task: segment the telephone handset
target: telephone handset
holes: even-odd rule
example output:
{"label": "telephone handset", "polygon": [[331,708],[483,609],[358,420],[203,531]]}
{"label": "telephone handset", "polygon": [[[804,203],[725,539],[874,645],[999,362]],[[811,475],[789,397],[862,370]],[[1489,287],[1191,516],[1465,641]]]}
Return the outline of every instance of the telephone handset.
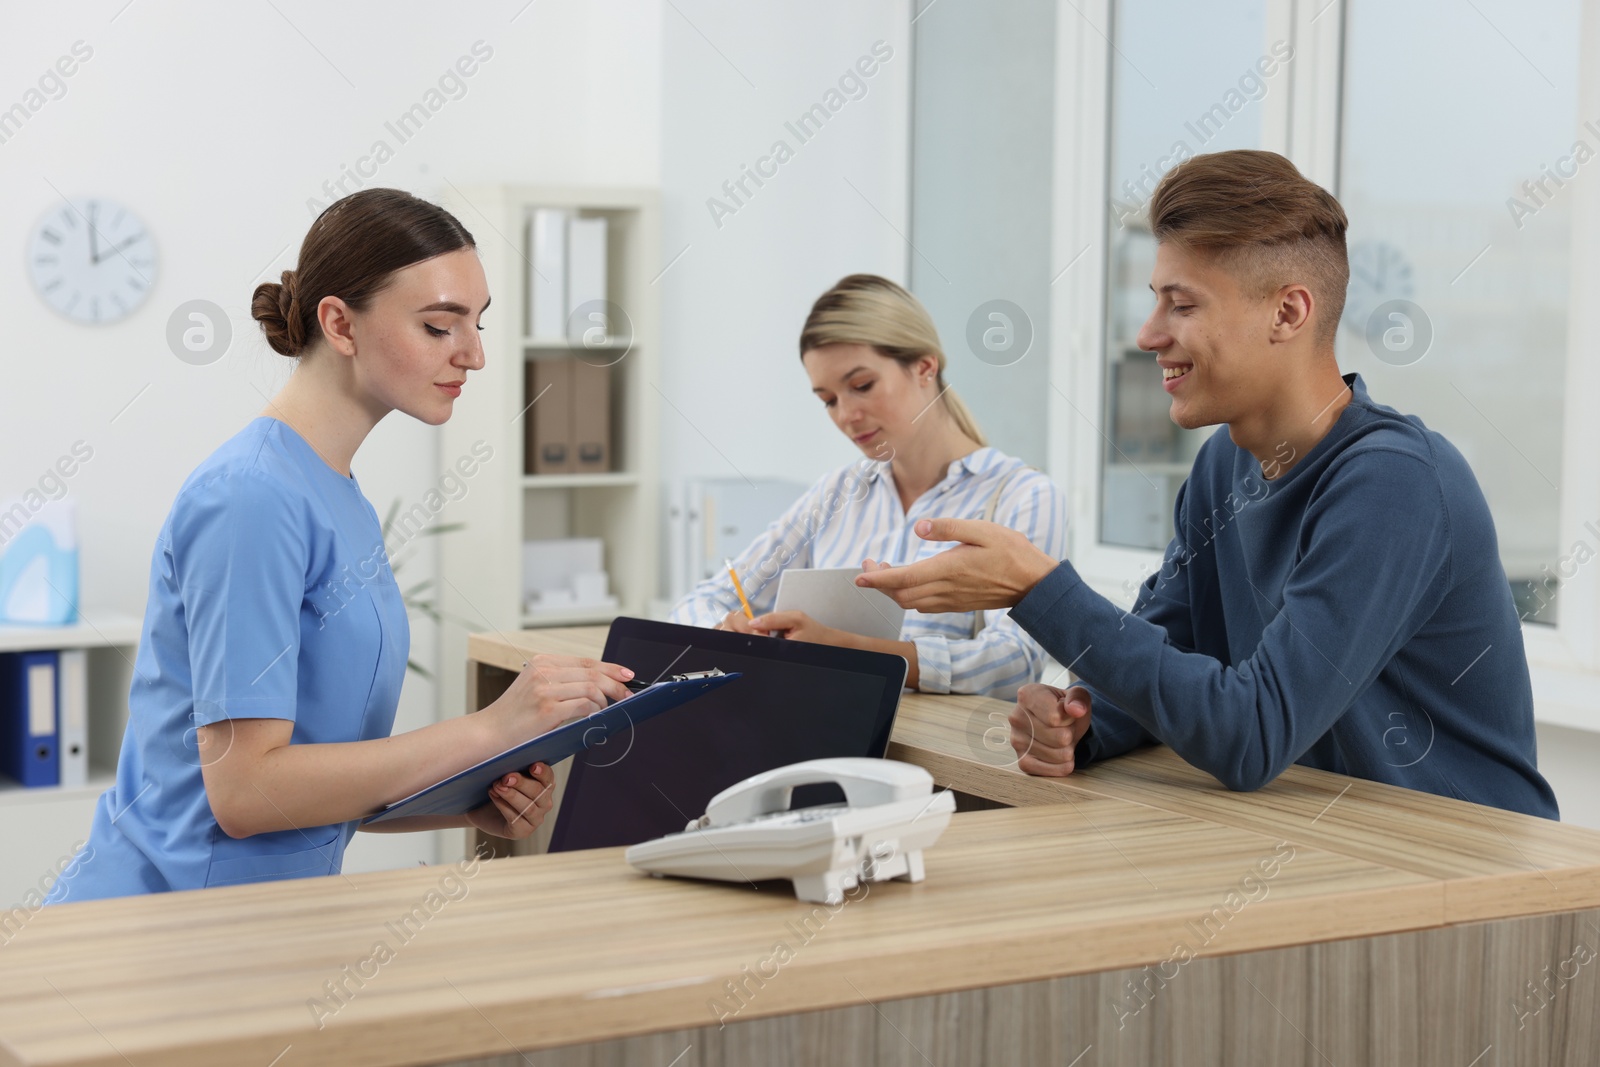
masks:
{"label": "telephone handset", "polygon": [[[920,767],[895,761],[865,758],[837,758],[806,761],[756,775],[713,796],[704,815],[689,823],[685,831],[630,847],[625,855],[631,865],[657,876],[672,875],[729,881],[792,880],[799,899],[824,904],[842,904],[844,891],[862,883],[897,879],[920,883],[925,876],[922,852],[940,837],[954,810],[954,795],[948,791],[932,793],[932,776]],[[788,810],[796,786],[835,782],[845,792],[846,804]]]}

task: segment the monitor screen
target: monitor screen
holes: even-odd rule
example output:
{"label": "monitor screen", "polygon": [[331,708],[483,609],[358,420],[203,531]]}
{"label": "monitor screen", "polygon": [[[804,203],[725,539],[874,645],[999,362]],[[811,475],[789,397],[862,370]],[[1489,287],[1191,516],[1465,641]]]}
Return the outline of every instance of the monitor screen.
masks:
{"label": "monitor screen", "polygon": [[[717,668],[743,677],[671,711],[624,730],[574,758],[551,837],[550,851],[631,845],[684,829],[718,792],[754,774],[804,760],[845,756],[883,757],[907,667],[900,656],[626,618],[614,623],[602,658],[631,668],[642,681],[664,680],[675,674]],[[796,789],[793,807],[828,802],[840,796],[823,786]]]}

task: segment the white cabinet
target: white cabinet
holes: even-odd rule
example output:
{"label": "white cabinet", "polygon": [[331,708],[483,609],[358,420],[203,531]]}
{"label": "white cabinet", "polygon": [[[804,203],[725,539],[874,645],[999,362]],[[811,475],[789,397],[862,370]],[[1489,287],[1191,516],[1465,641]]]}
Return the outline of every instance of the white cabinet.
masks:
{"label": "white cabinet", "polygon": [[[659,338],[660,211],[658,194],[651,190],[501,186],[453,188],[443,202],[476,237],[493,301],[483,320],[486,366],[471,375],[441,436],[441,470],[471,456],[475,472],[461,498],[451,502],[446,521],[463,527],[440,536],[438,602],[442,615],[439,682],[444,715],[451,714],[465,695],[466,636],[469,631],[508,631],[533,626],[607,622],[618,614],[642,615],[659,592]],[[616,337],[531,336],[530,275],[535,269],[532,221],[540,208],[562,209],[577,219],[605,219],[605,296],[617,318],[607,326]],[[591,366],[606,366],[609,378],[610,469],[602,472],[533,474],[525,452],[529,412],[561,399],[528,395],[528,362],[575,356]],[[615,607],[526,614],[523,603],[522,542],[567,537],[600,538]]]}
{"label": "white cabinet", "polygon": [[111,785],[128,713],[128,696],[141,625],[138,618],[86,609],[79,624],[65,627],[0,626],[0,652],[85,648],[87,655],[89,778],[85,786],[26,788],[0,776],[0,944],[9,936],[20,916],[12,910],[27,901],[29,893],[48,888],[55,875],[88,836],[98,795]]}

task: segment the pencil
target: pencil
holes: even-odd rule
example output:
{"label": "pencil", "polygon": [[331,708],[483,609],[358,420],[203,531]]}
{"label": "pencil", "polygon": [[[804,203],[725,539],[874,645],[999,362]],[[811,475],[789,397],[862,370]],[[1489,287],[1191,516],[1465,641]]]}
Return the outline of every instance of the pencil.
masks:
{"label": "pencil", "polygon": [[753,613],[731,559],[724,560],[747,619],[753,619]]}

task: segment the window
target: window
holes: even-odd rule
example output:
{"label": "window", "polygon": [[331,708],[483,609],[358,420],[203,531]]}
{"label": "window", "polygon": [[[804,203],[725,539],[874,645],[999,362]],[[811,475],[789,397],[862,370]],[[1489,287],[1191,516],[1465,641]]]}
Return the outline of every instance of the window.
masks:
{"label": "window", "polygon": [[1005,5],[924,3],[915,18],[912,94],[910,249],[908,260],[910,287],[932,315],[949,362],[946,380],[969,407],[992,446],[1043,467],[1047,434],[1050,253],[1056,5],[1048,0],[1010,0]]}
{"label": "window", "polygon": [[[1600,170],[1600,65],[1580,65],[1579,54],[1600,55],[1600,1],[1418,0],[1397,7],[1372,0],[1263,0],[1197,10],[1143,0],[1083,0],[1058,20],[1049,469],[1073,491],[1072,560],[1093,588],[1125,606],[1157,565],[1170,528],[1170,505],[1197,444],[1164,425],[1150,356],[1127,351],[1154,298],[1145,290],[1151,255],[1149,237],[1127,219],[1130,180],[1141,205],[1182,139],[1190,149],[1260,147],[1281,152],[1339,197],[1349,212],[1353,280],[1336,347],[1343,369],[1361,373],[1375,399],[1423,419],[1461,450],[1475,471],[1496,522],[1504,566],[1521,612],[1539,719],[1594,730],[1600,714],[1600,486],[1588,460],[1600,446],[1600,423],[1587,415],[1600,380],[1586,298],[1600,283]],[[1293,53],[1259,90],[1251,79],[1231,98],[1247,63],[1287,40]],[[1221,103],[1228,117],[1219,129],[1185,126]]]}
{"label": "window", "polygon": [[1108,140],[1107,266],[1099,540],[1105,543],[1144,549],[1163,549],[1172,536],[1173,502],[1199,447],[1212,430],[1181,431],[1169,418],[1169,404],[1153,354],[1139,350],[1133,340],[1155,301],[1148,287],[1156,249],[1142,211],[1163,174],[1178,162],[1200,153],[1263,146],[1263,100],[1271,93],[1285,93],[1294,51],[1286,40],[1268,41],[1266,0],[1222,0],[1202,5],[1178,5],[1162,0],[1119,0],[1114,4],[1110,74],[1111,113]]}
{"label": "window", "polygon": [[1573,561],[1562,559],[1559,520],[1573,181],[1600,150],[1600,129],[1580,127],[1578,113],[1579,0],[1479,0],[1465,9],[1452,0],[1416,0],[1400,5],[1351,0],[1346,15],[1339,195],[1350,218],[1351,283],[1338,344],[1341,368],[1362,374],[1374,399],[1421,418],[1460,449],[1474,470],[1493,512],[1503,562],[1525,622],[1554,624],[1559,590]]}

